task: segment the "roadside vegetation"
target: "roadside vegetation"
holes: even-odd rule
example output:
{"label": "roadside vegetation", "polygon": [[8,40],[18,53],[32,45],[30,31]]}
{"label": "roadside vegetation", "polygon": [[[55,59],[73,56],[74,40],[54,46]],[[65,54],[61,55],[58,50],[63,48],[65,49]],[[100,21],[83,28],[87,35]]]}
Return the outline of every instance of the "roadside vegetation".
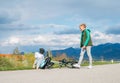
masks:
{"label": "roadside vegetation", "polygon": [[[32,69],[32,65],[34,61],[34,53],[29,53],[22,55],[8,54],[9,55],[5,54],[7,55],[3,54],[0,54],[0,71],[13,70],[25,70]],[[65,59],[69,61],[74,59],[70,58],[69,58],[64,54],[61,55],[59,55],[55,57],[52,57],[52,61],[56,64],[52,67],[55,68],[59,68],[59,60]],[[93,65],[99,65],[110,64],[114,64],[119,62],[116,61],[102,61],[98,60],[100,61],[96,60],[98,61],[93,61]],[[88,66],[88,61],[86,60],[84,60],[82,66]]]}
{"label": "roadside vegetation", "polygon": [[33,53],[30,53],[28,54],[23,55],[25,56],[21,55],[3,55],[5,56],[1,55],[0,56],[0,71],[2,71],[5,70],[3,71],[8,70],[21,70],[28,69],[32,69],[32,66],[34,59]]}
{"label": "roadside vegetation", "polygon": [[[13,50],[13,54],[0,54],[0,71],[15,70],[25,70],[32,69],[32,65],[33,65],[35,59],[34,57],[34,53],[20,53],[17,47]],[[52,54],[50,50],[48,50],[48,56],[52,58],[52,62],[56,63],[53,65],[53,68],[57,68],[68,67],[64,64],[68,63],[70,63],[66,65],[71,66],[71,62],[77,62],[76,59],[67,57],[67,55],[65,53],[61,54],[58,53],[56,56],[52,56]],[[118,63],[120,62],[111,60],[109,61],[103,60],[103,58],[100,60],[93,60],[93,65],[97,65],[112,64]],[[82,64],[82,66],[88,66],[88,60],[84,60]],[[62,65],[60,64],[61,62],[59,61],[63,61],[63,64]],[[66,60],[64,61],[62,60]]]}

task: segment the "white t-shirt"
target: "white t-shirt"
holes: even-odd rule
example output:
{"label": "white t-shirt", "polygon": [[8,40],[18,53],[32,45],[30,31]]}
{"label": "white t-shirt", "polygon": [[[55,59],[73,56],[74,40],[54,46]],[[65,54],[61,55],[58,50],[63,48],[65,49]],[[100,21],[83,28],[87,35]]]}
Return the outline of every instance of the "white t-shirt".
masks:
{"label": "white t-shirt", "polygon": [[44,60],[44,55],[38,52],[35,52],[35,58],[38,59]]}

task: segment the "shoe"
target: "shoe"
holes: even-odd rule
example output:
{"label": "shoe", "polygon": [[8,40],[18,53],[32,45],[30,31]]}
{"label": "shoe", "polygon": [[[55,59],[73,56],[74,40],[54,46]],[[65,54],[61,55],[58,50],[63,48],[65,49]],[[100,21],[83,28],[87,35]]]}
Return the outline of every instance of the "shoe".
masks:
{"label": "shoe", "polygon": [[78,64],[74,64],[73,67],[78,68],[80,68],[80,65]]}
{"label": "shoe", "polygon": [[88,65],[88,69],[92,69],[92,68],[91,64],[89,67]]}

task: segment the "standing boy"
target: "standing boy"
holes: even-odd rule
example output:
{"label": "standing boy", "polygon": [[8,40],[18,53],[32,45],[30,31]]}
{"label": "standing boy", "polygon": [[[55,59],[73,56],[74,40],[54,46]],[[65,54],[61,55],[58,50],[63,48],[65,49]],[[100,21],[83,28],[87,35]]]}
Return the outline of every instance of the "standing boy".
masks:
{"label": "standing boy", "polygon": [[80,44],[81,50],[79,61],[78,63],[73,65],[74,67],[78,68],[82,67],[80,66],[84,56],[86,50],[87,52],[87,54],[89,58],[89,64],[88,68],[91,69],[92,67],[92,61],[91,50],[92,42],[90,34],[90,30],[88,29],[86,29],[86,24],[81,24],[79,27],[82,32],[81,36],[81,40]]}

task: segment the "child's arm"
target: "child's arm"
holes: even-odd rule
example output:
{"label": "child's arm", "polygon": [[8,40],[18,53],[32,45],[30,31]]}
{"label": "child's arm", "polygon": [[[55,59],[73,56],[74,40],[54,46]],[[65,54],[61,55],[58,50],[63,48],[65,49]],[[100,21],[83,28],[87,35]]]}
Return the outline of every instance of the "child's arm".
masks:
{"label": "child's arm", "polygon": [[37,52],[35,52],[34,57],[37,58],[38,56]]}
{"label": "child's arm", "polygon": [[90,32],[88,30],[84,30],[86,31],[86,36],[87,36],[85,41],[84,44],[85,48],[87,46],[90,39]]}

